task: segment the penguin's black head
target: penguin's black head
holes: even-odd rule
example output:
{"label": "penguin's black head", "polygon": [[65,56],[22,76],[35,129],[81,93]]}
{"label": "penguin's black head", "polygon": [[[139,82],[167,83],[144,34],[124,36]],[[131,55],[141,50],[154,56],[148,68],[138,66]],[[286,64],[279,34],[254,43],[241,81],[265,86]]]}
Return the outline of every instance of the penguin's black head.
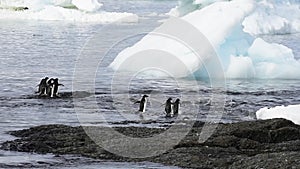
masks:
{"label": "penguin's black head", "polygon": [[143,95],[143,98],[150,97],[147,95]]}
{"label": "penguin's black head", "polygon": [[48,78],[50,77],[45,77],[46,80],[50,79]]}
{"label": "penguin's black head", "polygon": [[171,101],[172,100],[171,96],[169,99],[168,97],[168,101]]}
{"label": "penguin's black head", "polygon": [[180,99],[176,99],[176,101],[174,102],[179,103],[180,101]]}

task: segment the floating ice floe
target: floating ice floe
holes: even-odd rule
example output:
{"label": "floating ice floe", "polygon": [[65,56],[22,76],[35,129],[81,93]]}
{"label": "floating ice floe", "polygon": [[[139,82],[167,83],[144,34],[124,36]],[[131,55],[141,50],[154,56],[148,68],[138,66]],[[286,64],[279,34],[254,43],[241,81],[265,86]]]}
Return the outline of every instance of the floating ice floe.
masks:
{"label": "floating ice floe", "polygon": [[300,125],[300,105],[290,105],[288,106],[279,106],[272,108],[268,108],[266,107],[261,109],[256,112],[256,115],[257,119],[261,119],[263,120],[268,119],[279,118],[283,118],[291,121],[295,123],[296,124]]}
{"label": "floating ice floe", "polygon": [[[100,10],[102,4],[95,0],[0,0],[0,15],[0,19],[13,19],[44,20],[50,20],[82,22],[112,23],[113,22],[137,22],[139,17],[135,14],[129,13],[106,12]],[[27,10],[18,10],[21,9],[25,9],[25,6]]]}

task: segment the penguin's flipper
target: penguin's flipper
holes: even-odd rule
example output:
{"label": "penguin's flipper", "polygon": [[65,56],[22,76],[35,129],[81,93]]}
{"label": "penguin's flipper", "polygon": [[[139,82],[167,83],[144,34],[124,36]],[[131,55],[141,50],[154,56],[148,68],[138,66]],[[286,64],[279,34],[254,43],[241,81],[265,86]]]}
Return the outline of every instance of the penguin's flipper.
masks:
{"label": "penguin's flipper", "polygon": [[135,102],[134,103],[134,104],[141,103],[141,101],[137,101]]}

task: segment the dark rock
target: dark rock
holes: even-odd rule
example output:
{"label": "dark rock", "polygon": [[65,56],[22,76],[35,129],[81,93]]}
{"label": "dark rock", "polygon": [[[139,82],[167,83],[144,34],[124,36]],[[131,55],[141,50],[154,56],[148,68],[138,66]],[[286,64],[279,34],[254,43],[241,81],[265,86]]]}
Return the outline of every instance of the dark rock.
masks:
{"label": "dark rock", "polygon": [[28,10],[30,8],[26,7],[13,7],[12,9],[15,11],[21,11]]}
{"label": "dark rock", "polygon": [[[13,141],[8,141],[2,144],[1,149],[8,150],[39,153],[68,154],[76,154],[97,159],[104,159],[118,161],[148,161],[155,162],[187,168],[280,168],[297,168],[300,164],[300,127],[287,120],[281,119],[275,119],[271,120],[264,120],[245,122],[230,124],[219,124],[213,135],[205,143],[199,143],[198,138],[203,126],[203,122],[197,122],[183,140],[174,147],[159,156],[142,159],[134,159],[122,157],[111,153],[98,146],[87,135],[82,127],[73,127],[62,125],[50,125],[40,126],[18,131],[9,132],[10,134],[21,138]],[[145,138],[157,135],[169,129],[169,128],[118,127],[117,127],[113,128],[120,133],[129,137],[140,138]],[[109,129],[106,127],[87,127],[100,132]],[[115,143],[121,143],[123,140],[116,141],[119,137],[113,138]]]}
{"label": "dark rock", "polygon": [[50,97],[46,95],[35,95],[25,96],[22,98],[27,99],[66,99],[79,98],[83,98],[92,96],[93,94],[88,92],[82,91],[77,91],[73,92],[63,92],[59,93],[59,95],[54,97]]}

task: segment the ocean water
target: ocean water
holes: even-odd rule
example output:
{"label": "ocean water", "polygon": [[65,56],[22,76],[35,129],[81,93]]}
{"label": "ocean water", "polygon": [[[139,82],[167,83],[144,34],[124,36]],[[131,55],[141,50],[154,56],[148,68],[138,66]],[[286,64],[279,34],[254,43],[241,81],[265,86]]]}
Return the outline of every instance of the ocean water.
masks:
{"label": "ocean water", "polygon": [[[270,80],[240,79],[231,80],[227,79],[224,83],[226,88],[213,88],[210,79],[199,79],[195,81],[188,78],[177,79],[167,78],[158,79],[133,77],[129,82],[121,78],[117,80],[114,79],[114,72],[106,66],[116,57],[117,53],[126,47],[132,45],[140,39],[144,34],[138,32],[148,32],[161,24],[160,20],[166,19],[164,14],[176,5],[176,1],[108,1],[103,2],[105,11],[131,12],[138,14],[140,18],[139,23],[127,23],[112,25],[109,32],[102,33],[104,25],[93,23],[81,23],[54,21],[8,20],[0,20],[0,85],[0,142],[13,139],[11,135],[4,134],[8,131],[17,130],[47,124],[63,124],[75,126],[80,125],[114,125],[160,127],[170,124],[170,119],[164,118],[164,109],[162,105],[168,97],[182,98],[182,105],[181,109],[183,118],[206,121],[209,115],[214,94],[221,96],[220,106],[224,108],[220,121],[228,123],[249,120],[255,120],[255,112],[261,108],[283,105],[300,104],[300,80],[286,80],[282,79]],[[100,34],[103,40],[94,46],[99,50],[114,43],[120,31],[124,31],[131,35],[136,35],[117,43],[106,55],[104,60],[99,61],[98,71],[95,77],[95,95],[97,103],[97,109],[88,113],[83,120],[74,109],[74,102],[71,98],[51,99],[37,99],[34,93],[41,78],[46,76],[53,77],[58,77],[64,86],[60,88],[60,93],[72,92],[72,85],[76,62],[82,51],[92,38]],[[89,159],[80,158],[80,162],[68,163],[79,157],[65,157],[65,159],[58,159],[50,155],[41,155],[22,153],[0,151],[0,166],[27,168],[40,168],[38,161],[42,161],[56,165],[60,168],[116,168],[120,167],[135,168],[170,168],[159,164],[145,163],[126,163],[102,162]],[[300,33],[291,35],[262,36],[267,41],[281,43],[293,49],[295,56],[300,59]],[[149,120],[153,123],[139,123],[141,116],[135,113],[139,106],[133,103],[144,94],[150,94],[149,104],[142,120]],[[79,99],[84,105],[88,105],[92,98],[86,97]],[[102,115],[106,118],[96,118]],[[82,110],[85,106],[79,105]]]}

